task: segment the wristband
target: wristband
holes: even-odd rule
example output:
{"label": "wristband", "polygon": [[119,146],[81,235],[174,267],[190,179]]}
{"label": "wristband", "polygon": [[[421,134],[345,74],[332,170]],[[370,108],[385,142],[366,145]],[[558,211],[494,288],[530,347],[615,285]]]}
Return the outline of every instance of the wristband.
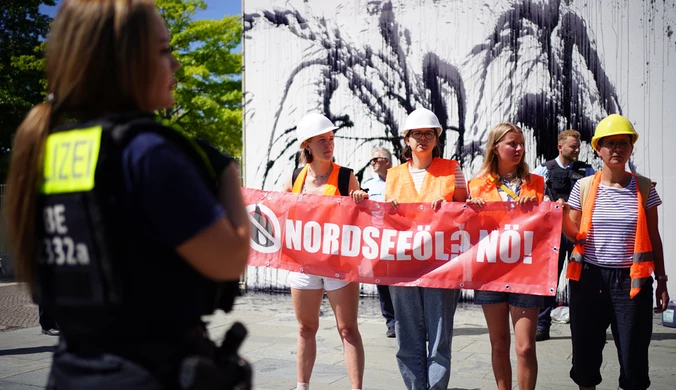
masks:
{"label": "wristband", "polygon": [[656,277],[656,279],[659,281],[668,281],[668,276],[666,275],[661,275]]}

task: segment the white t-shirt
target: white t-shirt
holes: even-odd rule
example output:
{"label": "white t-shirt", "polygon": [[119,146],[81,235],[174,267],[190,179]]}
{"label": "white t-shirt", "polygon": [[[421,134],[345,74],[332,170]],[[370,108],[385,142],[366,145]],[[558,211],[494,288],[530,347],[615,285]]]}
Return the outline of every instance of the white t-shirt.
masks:
{"label": "white t-shirt", "polygon": [[[599,184],[592,217],[592,225],[584,249],[584,260],[595,265],[612,268],[627,268],[632,266],[638,211],[638,200],[636,192],[636,181],[633,177],[627,187],[621,188],[611,187]],[[580,181],[577,181],[572,190],[568,201],[571,208],[577,210],[581,210],[580,197]],[[650,190],[646,209],[659,206],[662,202],[653,185]]]}

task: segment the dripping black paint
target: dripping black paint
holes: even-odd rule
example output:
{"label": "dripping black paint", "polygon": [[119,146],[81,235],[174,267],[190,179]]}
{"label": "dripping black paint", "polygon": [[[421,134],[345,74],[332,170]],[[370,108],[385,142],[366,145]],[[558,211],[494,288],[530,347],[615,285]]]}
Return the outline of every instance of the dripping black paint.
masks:
{"label": "dripping black paint", "polygon": [[[462,65],[479,63],[471,69],[479,78],[477,109],[472,113],[467,112],[465,83],[458,67],[429,52],[423,55],[422,75],[415,74],[407,60],[411,44],[411,33],[397,22],[391,2],[370,1],[367,5],[369,14],[378,18],[378,29],[385,45],[384,51],[376,52],[369,46],[361,47],[342,39],[339,29],[329,27],[329,22],[322,18],[303,17],[297,10],[269,10],[244,15],[245,34],[258,23],[266,23],[276,28],[284,28],[300,39],[316,42],[324,51],[324,57],[300,62],[285,82],[282,99],[276,108],[275,121],[268,145],[267,161],[263,168],[263,188],[274,163],[296,145],[291,134],[295,128],[277,130],[277,124],[295,77],[302,71],[314,66],[321,67],[320,94],[317,98],[325,115],[338,126],[337,137],[343,128],[359,126],[349,114],[331,112],[331,99],[342,82],[365,108],[368,113],[385,127],[384,133],[355,138],[364,143],[387,142],[397,156],[401,150],[401,133],[391,105],[395,102],[407,113],[418,107],[426,107],[437,113],[444,129],[457,132],[458,138],[451,157],[465,163],[482,153],[480,140],[465,140],[467,120],[476,125],[482,115],[480,109],[490,101],[484,94],[487,73],[490,65],[502,55],[509,57],[506,80],[514,77],[519,59],[519,47],[522,37],[535,36],[541,49],[537,62],[530,65],[526,75],[538,64],[545,64],[549,74],[549,84],[544,92],[515,97],[512,117],[501,118],[533,129],[537,142],[537,155],[550,157],[555,153],[557,133],[565,128],[577,128],[585,140],[591,139],[594,124],[601,118],[588,116],[582,106],[581,95],[586,87],[573,77],[573,56],[576,51],[591,75],[602,112],[599,116],[622,112],[614,87],[608,78],[582,18],[557,0],[540,4],[530,0],[515,3],[498,17],[493,32],[473,48]],[[449,89],[455,98],[457,126],[451,125],[447,106]],[[279,155],[271,156],[273,144],[286,140]],[[354,69],[368,69],[377,78],[372,80]],[[447,147],[445,131],[440,140],[442,148]],[[362,175],[367,166],[357,167],[358,177]],[[376,83],[384,85],[384,91],[379,93]],[[561,42],[561,48],[555,48],[554,40]]]}

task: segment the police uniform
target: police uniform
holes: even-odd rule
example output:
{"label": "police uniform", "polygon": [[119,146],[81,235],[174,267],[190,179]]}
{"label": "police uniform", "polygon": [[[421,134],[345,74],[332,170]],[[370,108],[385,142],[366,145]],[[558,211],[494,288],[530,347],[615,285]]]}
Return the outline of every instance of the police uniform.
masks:
{"label": "police uniform", "polygon": [[575,161],[567,166],[562,165],[558,157],[545,162],[542,166],[535,169],[532,173],[545,177],[546,183],[553,197],[552,200],[555,201],[561,198],[567,201],[569,195],[576,181],[587,176],[594,174],[594,169],[587,163],[579,161]]}
{"label": "police uniform", "polygon": [[[553,201],[560,199],[567,201],[573,187],[578,180],[590,175],[594,174],[594,170],[589,164],[579,161],[575,161],[569,165],[564,167],[557,155],[557,158],[547,161],[542,166],[537,168],[534,173],[545,176],[547,188],[551,191]],[[539,333],[545,332],[542,336],[538,333],[538,340],[548,338],[548,334],[551,324],[551,311],[557,306],[556,297],[545,297],[545,307],[539,311],[538,326]],[[558,262],[558,275],[560,275],[562,270],[566,255],[572,251],[573,247],[572,243],[562,234]]]}
{"label": "police uniform", "polygon": [[215,360],[216,348],[208,338],[201,316],[212,313],[221,301],[226,310],[232,302],[235,284],[217,283],[203,277],[176,253],[177,247],[225,215],[216,198],[217,182],[214,167],[204,150],[175,131],[156,123],[150,114],[129,113],[103,117],[61,127],[51,131],[46,141],[44,156],[44,179],[40,186],[38,231],[39,237],[38,269],[34,299],[41,305],[53,310],[61,330],[61,339],[55,353],[48,388],[179,388],[178,372],[183,358],[194,355]]}

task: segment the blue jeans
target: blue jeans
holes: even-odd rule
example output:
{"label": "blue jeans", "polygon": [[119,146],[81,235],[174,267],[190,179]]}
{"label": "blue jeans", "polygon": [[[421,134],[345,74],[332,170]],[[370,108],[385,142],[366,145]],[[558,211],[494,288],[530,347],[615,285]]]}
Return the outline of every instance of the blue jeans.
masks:
{"label": "blue jeans", "polygon": [[391,297],[390,295],[389,286],[383,285],[378,285],[377,290],[380,303],[381,311],[382,315],[386,320],[386,324],[387,328],[395,328],[395,323],[394,310]]}
{"label": "blue jeans", "polygon": [[646,390],[650,384],[649,376],[648,351],[651,338],[653,317],[652,278],[648,280],[634,298],[630,298],[630,283],[629,268],[606,268],[585,263],[579,281],[570,281],[570,320],[573,356],[570,376],[577,385],[585,387],[597,386],[602,380],[600,370],[603,359],[602,351],[606,343],[606,329],[610,325],[617,351],[620,365],[619,386],[625,390]]}
{"label": "blue jeans", "polygon": [[147,369],[132,361],[112,354],[105,354],[98,356],[90,356],[84,357],[58,348],[53,356],[53,360],[46,389],[50,390],[67,389],[79,390],[90,389],[97,389],[156,390],[160,390],[164,388],[160,383]]}
{"label": "blue jeans", "polygon": [[[410,390],[447,389],[451,372],[451,349],[454,315],[460,295],[460,290],[449,289],[390,286],[390,292],[393,303],[395,315],[398,350],[396,355],[399,368],[406,387]],[[426,342],[426,336],[429,341],[429,348]]]}
{"label": "blue jeans", "polygon": [[474,292],[474,304],[485,305],[504,303],[506,302],[510,306],[522,308],[540,308],[544,306],[545,297],[536,295],[490,291],[476,290]]}

